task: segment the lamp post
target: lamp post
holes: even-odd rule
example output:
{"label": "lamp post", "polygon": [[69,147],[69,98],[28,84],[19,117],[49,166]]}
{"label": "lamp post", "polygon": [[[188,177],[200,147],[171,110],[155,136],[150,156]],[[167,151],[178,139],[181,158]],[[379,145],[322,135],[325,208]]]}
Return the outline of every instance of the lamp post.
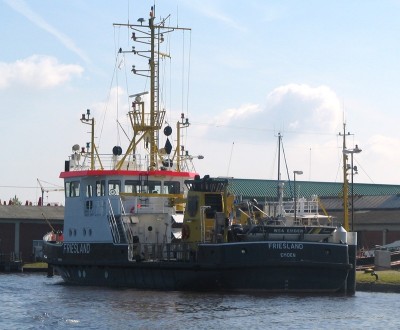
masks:
{"label": "lamp post", "polygon": [[357,166],[354,166],[353,163],[353,154],[355,153],[359,153],[363,150],[359,148],[356,144],[354,149],[345,149],[343,152],[346,154],[350,154],[351,156],[351,231],[354,231],[354,171],[355,171],[357,175]]}
{"label": "lamp post", "polygon": [[296,206],[297,202],[296,204],[297,199],[296,190],[296,174],[298,175],[302,175],[303,173],[303,171],[293,171],[294,175],[294,222],[296,222],[297,204]]}

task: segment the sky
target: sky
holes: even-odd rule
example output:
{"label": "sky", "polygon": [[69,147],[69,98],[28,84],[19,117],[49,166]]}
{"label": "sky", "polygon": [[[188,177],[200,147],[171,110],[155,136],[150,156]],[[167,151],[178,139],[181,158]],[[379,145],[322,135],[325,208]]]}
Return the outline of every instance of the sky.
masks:
{"label": "sky", "polygon": [[[361,148],[362,152],[354,155],[354,164],[359,168],[354,183],[400,184],[400,177],[397,172],[400,164],[400,135],[398,125],[400,121],[400,0],[339,0],[335,1],[289,0],[161,0],[156,2],[156,19],[166,18],[169,25],[192,28],[190,32],[177,32],[178,37],[169,37],[166,49],[171,52],[165,82],[166,88],[161,100],[166,107],[168,120],[173,128],[182,111],[191,121],[183,144],[192,156],[203,155],[205,159],[195,160],[196,171],[201,175],[262,179],[277,179],[277,134],[281,134],[286,163],[282,165],[282,179],[293,179],[293,171],[303,171],[303,175],[295,177],[297,181],[342,182],[342,135],[344,122],[348,133],[346,143],[348,149]],[[27,200],[36,203],[41,194],[40,183],[45,189],[45,202],[63,204],[62,181],[59,176],[74,144],[84,145],[89,140],[88,127],[80,123],[81,114],[89,108],[96,121],[96,144],[101,151],[109,153],[114,145],[127,145],[124,133],[116,127],[123,127],[128,107],[128,96],[146,90],[149,82],[130,73],[132,60],[118,55],[118,48],[130,49],[128,33],[112,23],[136,23],[139,17],[147,19],[154,1],[142,0],[95,1],[83,0],[0,0],[0,133],[2,152],[0,167],[0,201],[7,201],[16,195],[23,203]]]}

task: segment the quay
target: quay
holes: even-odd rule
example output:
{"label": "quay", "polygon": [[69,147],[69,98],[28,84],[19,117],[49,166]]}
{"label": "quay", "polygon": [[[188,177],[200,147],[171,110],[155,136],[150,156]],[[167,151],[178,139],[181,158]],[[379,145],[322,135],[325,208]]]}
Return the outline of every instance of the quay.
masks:
{"label": "quay", "polygon": [[22,261],[20,257],[14,253],[7,254],[1,253],[0,254],[0,271],[7,272],[23,271],[22,270]]}

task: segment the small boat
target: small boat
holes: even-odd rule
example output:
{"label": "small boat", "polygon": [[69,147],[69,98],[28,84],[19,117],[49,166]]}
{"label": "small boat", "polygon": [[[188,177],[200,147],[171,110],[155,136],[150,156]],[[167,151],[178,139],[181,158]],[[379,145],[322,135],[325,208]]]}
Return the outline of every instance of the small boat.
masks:
{"label": "small boat", "polygon": [[[319,214],[319,201],[318,196],[313,195],[309,201],[303,197],[294,204],[294,200],[284,201],[283,191],[284,183],[278,179],[278,202],[266,202],[264,206],[258,204],[256,200],[238,203],[236,207],[240,212],[237,217],[241,219],[240,222],[246,235],[238,234],[244,240],[250,241],[261,240],[295,240],[318,241],[328,240],[338,226],[333,223],[332,217]],[[293,211],[296,207],[296,212]]]}
{"label": "small boat", "polygon": [[[102,160],[94,142],[94,121],[89,110],[80,120],[91,127],[91,140],[86,149],[75,144],[60,176],[65,182],[65,215],[63,233],[49,233],[44,236],[44,252],[47,262],[69,284],[123,287],[157,290],[224,291],[334,293],[355,294],[355,269],[356,233],[347,232],[341,227],[284,223],[281,219],[252,219],[248,227],[235,217],[243,212],[235,201],[235,196],[228,192],[228,180],[223,178],[200,177],[195,171],[188,170],[187,162],[193,159],[180,145],[182,131],[190,124],[183,114],[176,126],[176,145],[171,142],[172,127],[164,121],[165,111],[159,108],[159,62],[161,54],[159,46],[166,34],[182,28],[168,26],[165,19],[155,23],[155,11],[152,6],[148,20],[139,19],[139,24],[122,24],[132,32],[132,41],[151,46],[149,52],[142,52],[135,48],[126,53],[148,57],[150,84],[150,106],[146,107],[142,97],[148,93],[144,91],[132,95],[133,101],[128,117],[132,125],[133,135],[125,154],[120,146],[115,146],[109,162]],[[144,144],[146,154],[137,154],[139,145]],[[133,67],[133,74],[142,72]],[[161,147],[162,138],[166,143]]]}
{"label": "small boat", "polygon": [[395,269],[399,268],[400,264],[400,241],[395,241],[385,245],[376,245],[373,249],[367,250],[362,249],[358,251],[356,259],[356,265],[358,270],[375,267],[375,257],[376,251],[388,251],[390,258],[390,267]]}

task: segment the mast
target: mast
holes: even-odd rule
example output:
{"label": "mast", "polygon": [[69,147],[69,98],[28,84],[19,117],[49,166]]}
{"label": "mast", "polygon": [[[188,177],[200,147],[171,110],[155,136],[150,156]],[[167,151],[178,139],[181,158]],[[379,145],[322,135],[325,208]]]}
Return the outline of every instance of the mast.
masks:
{"label": "mast", "polygon": [[[91,129],[90,134],[91,132],[91,142],[87,144],[87,148],[88,152],[90,152],[90,170],[95,170],[95,154],[100,166],[100,169],[103,170],[103,166],[99,155],[94,141],[94,136],[95,122],[94,117],[90,118],[90,109],[87,109],[86,114],[84,112],[81,117],[81,122],[85,124],[90,125]],[[89,150],[90,147],[90,151]]]}
{"label": "mast", "polygon": [[275,216],[279,217],[283,217],[284,212],[283,201],[283,196],[284,184],[281,180],[280,163],[281,150],[282,142],[282,136],[280,132],[278,134],[278,165],[277,186],[277,207],[276,214]]}
{"label": "mast", "polygon": [[282,137],[280,131],[278,134],[278,167],[277,172],[278,170],[277,177],[277,184],[278,182],[277,189],[277,200],[279,201],[281,196],[280,195],[280,189],[279,187],[281,179],[280,167],[280,163],[281,145],[281,141]]}
{"label": "mast", "polygon": [[[155,45],[154,46],[155,39],[154,34],[155,36],[154,29],[154,19],[153,6],[151,9],[149,22],[150,34],[150,62],[149,60],[150,68],[150,86],[151,84],[150,93],[150,127],[154,128],[156,117],[155,119],[156,110],[158,114],[158,107],[157,110],[154,103],[155,101],[155,96],[156,66],[154,53]],[[154,170],[156,166],[156,155],[155,157],[156,152],[155,147],[156,149],[156,131],[157,130],[153,129],[150,135],[150,170]]]}
{"label": "mast", "polygon": [[[348,198],[348,185],[347,172],[348,168],[347,163],[347,155],[344,151],[346,150],[346,124],[344,121],[343,126],[343,144],[342,148],[343,166],[343,211],[344,221],[343,226],[346,231],[349,231],[349,222],[348,215],[349,211]],[[341,135],[340,132],[339,135]]]}
{"label": "mast", "polygon": [[[145,92],[129,95],[135,99],[132,103],[132,110],[128,112],[134,133],[129,146],[125,154],[115,167],[120,170],[122,166],[129,154],[135,154],[138,143],[142,141],[148,151],[149,159],[147,170],[159,170],[159,164],[165,162],[166,166],[161,169],[172,167],[173,158],[178,157],[176,168],[180,171],[179,156],[181,146],[179,136],[177,140],[177,145],[173,157],[166,160],[162,159],[165,152],[170,155],[171,150],[171,145],[168,139],[165,148],[159,148],[159,132],[164,123],[165,111],[160,109],[159,102],[159,63],[160,57],[170,57],[169,54],[160,53],[160,45],[164,40],[164,34],[172,32],[176,30],[191,30],[188,28],[166,26],[166,21],[168,17],[163,19],[159,23],[155,23],[155,7],[152,5],[148,21],[148,25],[144,24],[145,19],[141,18],[137,19],[140,24],[114,24],[114,26],[123,26],[127,27],[133,31],[131,39],[135,42],[148,45],[149,50],[136,50],[134,45],[131,50],[127,51],[119,50],[120,53],[129,53],[147,58],[149,67],[146,69],[136,69],[135,65],[131,66],[133,74],[143,76],[150,79],[150,100],[149,111],[146,112],[144,103],[141,99],[141,96],[149,92]],[[167,131],[168,133],[164,130],[164,134],[168,137],[171,133],[170,126]]]}

